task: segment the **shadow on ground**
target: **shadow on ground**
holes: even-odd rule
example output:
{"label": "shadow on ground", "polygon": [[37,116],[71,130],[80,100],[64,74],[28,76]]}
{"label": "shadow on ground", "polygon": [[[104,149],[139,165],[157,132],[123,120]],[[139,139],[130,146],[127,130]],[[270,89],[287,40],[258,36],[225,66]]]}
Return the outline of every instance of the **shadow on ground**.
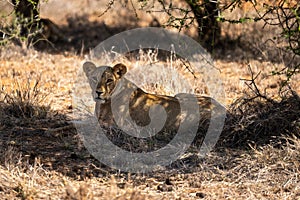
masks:
{"label": "shadow on ground", "polygon": [[[68,25],[58,26],[59,31],[62,35],[54,38],[50,36],[49,41],[41,41],[33,46],[38,50],[56,54],[59,53],[70,52],[74,52],[77,54],[84,54],[89,53],[90,50],[94,48],[103,41],[108,38],[116,34],[130,29],[137,28],[137,26],[134,22],[132,25],[116,26],[109,26],[102,22],[95,21],[91,22],[86,15],[82,15],[75,18],[67,18]],[[129,21],[132,19],[126,19]]]}
{"label": "shadow on ground", "polygon": [[[49,170],[53,170],[76,179],[83,180],[87,177],[97,177],[110,176],[109,174],[118,172],[102,164],[90,155],[82,143],[82,139],[66,115],[51,110],[42,118],[18,118],[2,111],[13,109],[9,107],[11,105],[2,105],[1,110],[0,137],[1,151],[0,164],[4,166],[8,159],[13,156],[9,154],[13,152],[16,160],[21,153],[24,162],[28,162],[34,164],[35,160],[39,159],[44,168]],[[300,108],[300,101],[298,96],[293,96],[279,103],[272,103],[268,102],[264,103],[255,101],[251,102],[239,102],[238,106],[234,107],[225,125],[220,142],[217,147],[215,153],[224,156],[224,147],[242,151],[250,149],[249,144],[256,147],[263,146],[267,144],[276,144],[282,136],[286,136],[299,132]],[[198,158],[195,153],[178,160],[166,168],[171,169],[185,173],[197,171],[201,162],[209,162],[204,158]],[[210,164],[226,166],[226,163],[213,162]],[[229,162],[226,158],[223,162]]]}
{"label": "shadow on ground", "polygon": [[[91,22],[86,14],[73,18],[67,18],[68,25],[58,26],[59,29],[63,36],[64,37],[59,37],[49,38],[49,41],[44,41],[38,42],[35,46],[35,48],[41,51],[45,51],[51,53],[55,53],[74,52],[81,55],[87,53],[94,48],[100,43],[106,39],[114,35],[127,30],[138,28],[137,20],[136,18],[132,19],[128,16],[121,16],[130,18],[123,21],[132,22],[129,24],[122,24],[122,26],[108,26],[103,22],[95,21]],[[276,41],[260,38],[260,35],[271,35],[267,30],[257,30],[255,29],[244,34],[244,35],[233,38],[228,34],[219,39],[219,41],[212,52],[212,54],[215,59],[219,59],[230,62],[248,62],[249,60],[268,61],[275,63],[283,63],[287,66],[294,66],[300,63],[300,57],[296,57],[284,48],[276,48]],[[155,26],[159,27],[160,25],[154,21],[148,24],[150,26]],[[256,34],[258,32],[261,34]]]}
{"label": "shadow on ground", "polygon": [[[102,175],[108,173],[108,168],[100,164],[97,160],[92,157],[84,147],[75,128],[66,115],[53,111],[49,110],[46,116],[42,118],[31,117],[33,118],[16,117],[9,113],[5,113],[5,110],[12,110],[11,105],[3,105],[2,103],[0,115],[1,119],[0,126],[0,151],[2,156],[0,158],[0,164],[4,166],[6,162],[11,162],[7,159],[13,158],[14,160],[18,160],[20,154],[22,158],[22,162],[28,162],[33,165],[36,159],[38,159],[45,169],[53,170],[74,178],[81,179],[85,177]],[[44,109],[39,107],[35,107],[35,109]]]}
{"label": "shadow on ground", "polygon": [[230,114],[226,122],[218,146],[236,149],[249,149],[251,144],[252,147],[258,147],[270,144],[280,148],[282,144],[284,144],[287,137],[300,137],[299,131],[300,129],[300,98],[294,91],[290,91],[292,94],[285,97],[280,101],[267,100],[259,97],[255,98],[241,98],[231,105],[230,110]]}

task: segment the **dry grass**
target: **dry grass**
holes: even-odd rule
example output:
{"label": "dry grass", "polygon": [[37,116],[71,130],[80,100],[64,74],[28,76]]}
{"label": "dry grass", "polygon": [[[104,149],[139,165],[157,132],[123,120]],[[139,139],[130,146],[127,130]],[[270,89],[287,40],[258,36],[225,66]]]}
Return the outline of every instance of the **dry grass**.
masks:
{"label": "dry grass", "polygon": [[[247,145],[248,140],[242,137],[237,140],[238,146],[245,145],[247,150],[243,148],[239,150],[232,149],[220,149],[202,160],[192,156],[177,162],[162,171],[144,175],[120,173],[103,166],[89,156],[73,129],[67,125],[60,123],[68,117],[68,107],[71,100],[70,93],[65,93],[66,85],[53,84],[52,90],[47,89],[48,85],[36,85],[35,79],[30,83],[25,73],[32,71],[30,67],[23,69],[17,60],[12,61],[8,58],[2,62],[7,64],[7,70],[14,63],[14,70],[20,74],[16,77],[2,83],[7,89],[5,94],[21,101],[2,101],[7,105],[24,105],[25,100],[21,94],[36,94],[36,98],[27,99],[39,108],[43,105],[52,105],[41,127],[39,117],[14,116],[14,119],[22,119],[16,126],[1,126],[1,153],[0,182],[0,197],[8,199],[129,199],[203,199],[296,199],[300,197],[299,178],[300,143],[297,137],[284,137],[278,142],[256,147]],[[264,109],[258,106],[263,102],[259,101],[253,104],[244,104],[244,107],[236,106],[234,112],[240,117],[231,126],[237,135],[246,134],[250,140],[255,129],[244,131],[242,118],[247,122],[260,123],[260,118],[250,118],[254,112],[263,117],[260,112],[269,111],[271,119],[275,113],[284,115],[278,118],[279,122],[284,116],[285,109],[295,108],[287,99],[285,104],[278,103],[273,105],[266,103]],[[39,61],[34,61],[36,69],[43,69],[49,73],[41,77],[43,83],[51,76],[55,83],[68,81],[60,79],[65,75],[58,75],[56,71],[69,69],[75,78],[77,66],[69,67],[73,61],[74,56],[48,55],[33,51],[27,55],[20,56],[19,60],[29,60],[33,56],[38,56]],[[279,134],[283,133],[280,129],[280,122],[273,126],[272,121],[266,126],[261,123],[261,127],[276,129]],[[12,70],[2,71],[3,80],[9,79],[8,75]],[[229,91],[238,85],[226,85],[225,89]],[[3,113],[2,120],[16,111]],[[64,114],[64,118],[54,118],[58,113]],[[16,80],[24,84],[18,86],[13,84]],[[234,90],[228,95],[237,95]],[[43,101],[36,101],[43,99],[46,93],[47,98]],[[50,64],[49,60],[55,60],[54,64]],[[51,70],[53,66],[57,66],[56,70]],[[57,102],[50,101],[57,97]],[[294,120],[295,126],[300,121]],[[247,71],[245,78],[250,76]],[[30,66],[26,61],[24,66]],[[277,113],[278,109],[284,111]],[[293,112],[287,112],[286,114],[293,114]],[[256,129],[260,130],[257,124]],[[247,113],[238,113],[242,111]]]}
{"label": "dry grass", "polygon": [[39,87],[40,83],[39,78],[35,79],[31,82],[29,77],[25,83],[21,83],[16,80],[7,90],[3,85],[0,95],[3,96],[3,101],[1,102],[3,111],[5,115],[9,116],[10,115],[17,118],[45,118],[48,111],[51,107],[43,105],[43,103],[47,95],[42,93]]}
{"label": "dry grass", "polygon": [[300,155],[300,144],[298,138],[286,138],[286,144],[280,148],[275,148],[272,146],[268,145],[258,149],[253,149],[248,152],[236,151],[231,151],[218,154],[211,154],[203,163],[202,161],[194,172],[187,172],[180,170],[171,170],[167,172],[157,172],[146,176],[125,174],[112,174],[112,176],[86,178],[83,180],[75,180],[55,171],[45,170],[37,158],[33,164],[29,164],[24,157],[16,155],[11,149],[6,154],[6,159],[4,166],[0,166],[0,185],[2,198],[11,199],[85,199],[163,199],[175,199],[180,197],[182,199],[197,199],[200,197],[207,199],[296,199],[300,197],[299,179]]}
{"label": "dry grass", "polygon": [[[72,108],[72,93],[78,70],[81,66],[85,52],[95,43],[77,42],[73,48],[68,44],[58,44],[59,48],[51,53],[31,49],[25,50],[13,45],[0,48],[0,75],[1,79],[0,104],[0,199],[134,199],[292,199],[300,199],[300,180],[299,97],[288,92],[278,93],[283,76],[271,76],[271,71],[284,65],[284,60],[278,59],[278,54],[273,54],[266,48],[259,44],[259,38],[271,36],[271,31],[259,32],[251,24],[241,25],[224,27],[226,35],[232,39],[226,48],[215,50],[215,66],[220,69],[227,98],[225,103],[232,115],[225,129],[224,144],[204,159],[200,159],[192,153],[159,171],[147,174],[129,174],[113,170],[95,160],[84,147],[77,132],[70,123]],[[80,19],[81,26],[86,28],[92,37],[99,31],[110,37],[106,29],[100,30],[91,28],[104,22],[112,34],[124,29],[124,25],[134,27],[143,25],[147,26],[152,19],[149,15],[142,23],[128,16],[121,19],[120,15],[126,15],[126,8],[122,7],[119,12],[110,12],[105,19],[97,17],[99,13],[95,6],[81,8],[82,2],[75,1],[74,12],[68,12],[73,20]],[[257,94],[249,93],[249,89],[241,79],[250,80],[252,74],[247,70],[249,65],[255,74],[262,72],[255,82],[263,94],[275,100],[275,102],[269,102],[260,98],[249,101],[249,99]],[[67,14],[61,16],[55,15],[58,1],[51,1],[49,10],[42,6],[42,15],[51,18],[59,24],[62,17],[61,28],[68,27]],[[299,75],[294,77],[290,84],[297,94],[300,94]],[[84,38],[84,31],[77,29],[71,21],[67,30],[78,30],[78,41]],[[149,90],[155,89],[161,91],[161,87],[144,86]],[[66,50],[61,50],[62,45],[67,45]],[[98,43],[103,38],[93,39]]]}

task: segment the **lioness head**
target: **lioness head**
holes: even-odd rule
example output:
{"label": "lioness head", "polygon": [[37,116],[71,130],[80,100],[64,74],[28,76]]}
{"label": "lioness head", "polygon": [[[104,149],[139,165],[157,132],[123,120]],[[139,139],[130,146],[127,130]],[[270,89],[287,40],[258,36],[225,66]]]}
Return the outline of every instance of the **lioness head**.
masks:
{"label": "lioness head", "polygon": [[89,83],[92,89],[92,94],[95,101],[103,100],[102,101],[108,100],[111,96],[118,82],[123,76],[127,71],[127,67],[123,64],[119,63],[112,67],[108,66],[104,66],[96,67],[95,63],[89,62],[85,62],[83,65],[83,69],[89,81]]}

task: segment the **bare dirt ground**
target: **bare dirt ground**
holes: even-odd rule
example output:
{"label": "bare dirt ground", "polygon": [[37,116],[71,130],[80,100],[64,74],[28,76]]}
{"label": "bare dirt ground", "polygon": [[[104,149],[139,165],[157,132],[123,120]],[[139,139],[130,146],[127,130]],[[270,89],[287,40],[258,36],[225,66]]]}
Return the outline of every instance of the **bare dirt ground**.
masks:
{"label": "bare dirt ground", "polygon": [[[0,49],[1,104],[0,115],[0,199],[145,199],[300,199],[300,138],[284,135],[286,130],[282,130],[283,143],[278,143],[275,137],[267,143],[257,145],[252,143],[238,148],[221,148],[212,152],[205,158],[199,158],[193,154],[159,171],[147,174],[130,174],[111,169],[93,158],[85,148],[72,123],[72,95],[78,70],[89,51],[100,42],[117,33],[134,28],[158,25],[166,19],[161,13],[147,14],[138,11],[137,16],[132,7],[118,4],[111,10],[101,17],[97,17],[104,11],[108,1],[78,1],[52,0],[41,5],[41,17],[50,18],[60,29],[66,37],[72,38],[71,42],[62,41],[33,48],[26,49],[14,44],[8,44]],[[267,27],[263,30],[261,25],[250,24],[240,25],[223,24],[222,43],[212,54],[216,66],[220,71],[226,95],[225,105],[228,109],[235,100],[244,96],[248,88],[242,79],[251,79],[251,74],[248,69],[249,65],[255,74],[260,73],[256,84],[271,97],[277,99],[280,82],[284,77],[275,77],[271,75],[272,70],[280,68],[290,60],[287,55],[282,55],[264,41],[277,31]],[[299,75],[294,77],[290,85],[300,95]],[[193,29],[183,31],[193,38],[197,37],[197,32]],[[2,6],[4,13],[9,13],[11,7],[5,2]],[[244,11],[237,11],[235,15],[240,15]],[[30,106],[26,106],[26,100],[30,100]],[[290,111],[298,108],[289,106]],[[22,103],[12,99],[21,99]],[[272,122],[265,126],[273,126]],[[299,118],[293,122],[299,123]],[[296,136],[299,132],[293,132]]]}

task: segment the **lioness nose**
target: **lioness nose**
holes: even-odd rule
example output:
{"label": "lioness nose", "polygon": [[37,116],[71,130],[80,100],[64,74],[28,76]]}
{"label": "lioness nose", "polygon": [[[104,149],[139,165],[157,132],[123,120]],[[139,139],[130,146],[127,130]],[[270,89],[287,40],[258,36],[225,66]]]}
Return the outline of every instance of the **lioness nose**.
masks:
{"label": "lioness nose", "polygon": [[101,91],[96,91],[97,96],[99,96],[104,93]]}

